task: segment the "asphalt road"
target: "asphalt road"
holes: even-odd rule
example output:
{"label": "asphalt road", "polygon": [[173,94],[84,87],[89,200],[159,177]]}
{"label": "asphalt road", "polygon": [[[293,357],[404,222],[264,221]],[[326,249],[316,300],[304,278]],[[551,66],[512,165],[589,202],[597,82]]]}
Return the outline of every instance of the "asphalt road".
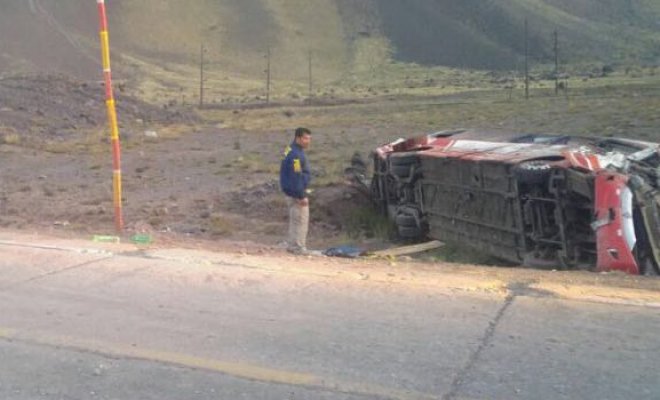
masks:
{"label": "asphalt road", "polygon": [[37,241],[0,242],[0,400],[54,399],[288,399],[660,399],[660,307],[651,301],[641,305],[623,302],[617,291],[609,290],[594,303],[594,296],[567,298],[536,288],[527,282],[508,282],[504,290],[497,289],[490,280],[479,278],[462,281],[427,272],[421,279],[397,279],[396,266],[280,256],[255,258],[243,255],[173,250],[144,251],[82,248],[77,244],[46,245]]}

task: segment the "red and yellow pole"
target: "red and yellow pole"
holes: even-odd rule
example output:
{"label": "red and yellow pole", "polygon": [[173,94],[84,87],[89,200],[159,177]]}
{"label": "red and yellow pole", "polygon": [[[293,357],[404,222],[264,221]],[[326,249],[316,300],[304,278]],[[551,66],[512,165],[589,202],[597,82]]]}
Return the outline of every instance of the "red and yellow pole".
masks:
{"label": "red and yellow pole", "polygon": [[100,24],[100,34],[103,71],[106,96],[106,103],[110,132],[113,155],[113,200],[115,215],[115,225],[118,232],[123,231],[122,200],[121,175],[121,153],[119,133],[112,83],[112,77],[110,63],[109,38],[105,0],[97,0]]}

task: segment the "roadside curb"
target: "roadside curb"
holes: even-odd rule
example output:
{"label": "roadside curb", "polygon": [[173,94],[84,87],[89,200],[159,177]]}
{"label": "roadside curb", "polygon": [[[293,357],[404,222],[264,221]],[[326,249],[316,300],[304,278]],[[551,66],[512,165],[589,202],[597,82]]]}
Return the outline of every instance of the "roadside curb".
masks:
{"label": "roadside curb", "polygon": [[[535,271],[541,276],[533,282],[524,283],[528,290],[519,291],[513,288],[522,282],[516,276],[510,276],[505,279],[495,278],[489,274],[477,275],[458,271],[450,272],[441,270],[442,266],[432,270],[415,263],[394,264],[370,259],[362,260],[321,257],[283,256],[288,262],[275,266],[264,266],[268,256],[224,253],[179,249],[146,250],[143,255],[151,259],[212,266],[248,268],[262,271],[300,276],[359,281],[366,283],[393,285],[410,285],[432,289],[437,289],[451,294],[459,292],[505,297],[512,295],[532,297],[542,297],[607,304],[660,308],[660,292],[642,288],[620,287],[606,283],[596,284],[582,284],[578,283],[562,284],[554,281],[555,274],[545,271]],[[492,267],[480,267],[491,272]]]}
{"label": "roadside curb", "polygon": [[[525,297],[550,298],[606,304],[660,308],[660,279],[657,284],[635,286],[635,282],[628,282],[628,288],[612,284],[616,277],[603,282],[585,284],[572,280],[567,283],[558,282],[556,273],[545,271],[535,271],[472,266],[470,271],[461,271],[461,267],[445,264],[428,265],[412,262],[398,263],[378,261],[371,259],[348,259],[324,257],[294,256],[284,254],[258,255],[177,248],[162,249],[141,247],[130,244],[88,244],[81,240],[36,238],[32,237],[15,240],[0,240],[0,246],[47,251],[62,251],[80,254],[96,254],[114,257],[132,257],[159,261],[181,263],[192,267],[197,266],[252,269],[270,273],[286,274],[307,278],[337,279],[362,284],[407,285],[428,290],[437,290],[448,294],[467,293],[504,297],[513,295]],[[594,275],[586,275],[593,280],[600,277]],[[280,259],[280,263],[273,263],[273,258]],[[519,276],[517,272],[524,273],[527,277]],[[652,290],[640,286],[653,286]],[[535,277],[529,280],[531,273]],[[521,285],[524,289],[515,289]]]}

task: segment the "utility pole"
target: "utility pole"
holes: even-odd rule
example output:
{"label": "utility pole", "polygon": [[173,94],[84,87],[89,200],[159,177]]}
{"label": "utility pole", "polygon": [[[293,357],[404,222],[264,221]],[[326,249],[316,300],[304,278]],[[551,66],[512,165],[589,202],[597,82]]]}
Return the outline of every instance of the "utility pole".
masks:
{"label": "utility pole", "polygon": [[201,109],[204,105],[204,67],[205,63],[204,56],[206,50],[205,49],[203,43],[201,44],[200,53],[200,78],[199,101],[199,106]]}
{"label": "utility pole", "polygon": [[311,101],[313,89],[313,84],[312,65],[312,52],[310,49],[309,53],[308,64],[309,87],[309,94],[308,96]]}
{"label": "utility pole", "polygon": [[271,75],[271,51],[270,47],[268,47],[266,57],[267,61],[266,76],[266,103],[269,104],[270,102],[270,97]]}
{"label": "utility pole", "polygon": [[559,50],[558,41],[558,32],[555,28],[554,33],[554,53],[555,69],[554,73],[555,77],[555,94],[557,97],[559,90],[559,59],[558,54]]}
{"label": "utility pole", "polygon": [[528,36],[528,21],[526,17],[524,25],[525,55],[525,98],[529,100],[529,59]]}

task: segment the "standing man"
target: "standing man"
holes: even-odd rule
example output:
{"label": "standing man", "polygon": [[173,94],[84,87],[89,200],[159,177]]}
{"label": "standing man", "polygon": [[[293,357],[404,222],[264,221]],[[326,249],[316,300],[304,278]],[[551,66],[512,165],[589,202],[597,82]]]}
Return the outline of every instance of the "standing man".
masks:
{"label": "standing man", "polygon": [[280,187],[287,197],[289,212],[289,226],[287,246],[287,251],[297,254],[308,254],[306,243],[309,221],[309,210],[308,187],[311,180],[311,174],[304,150],[308,148],[311,142],[311,133],[309,129],[300,127],[295,130],[294,140],[285,150],[280,170]]}

